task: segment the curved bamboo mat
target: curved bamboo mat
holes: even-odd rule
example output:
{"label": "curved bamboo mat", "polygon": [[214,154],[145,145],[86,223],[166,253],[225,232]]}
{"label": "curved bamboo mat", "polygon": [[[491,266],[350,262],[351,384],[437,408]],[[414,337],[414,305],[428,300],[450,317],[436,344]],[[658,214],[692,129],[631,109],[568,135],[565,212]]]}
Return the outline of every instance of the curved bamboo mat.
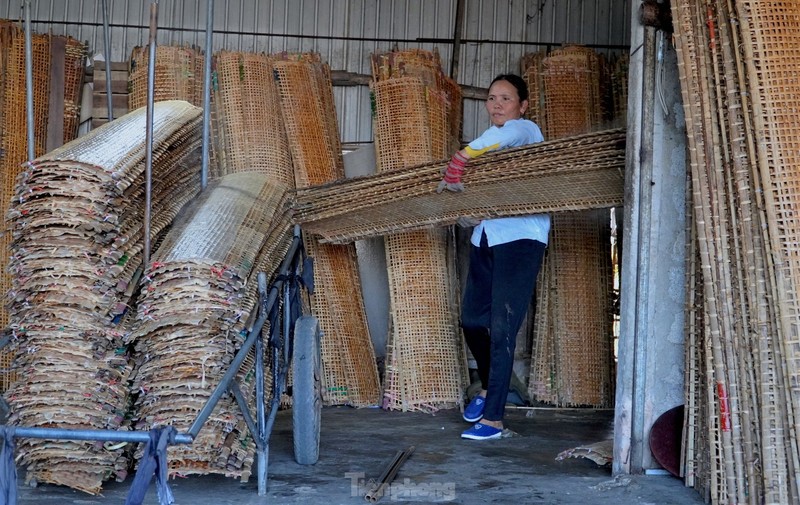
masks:
{"label": "curved bamboo mat", "polygon": [[[246,286],[255,282],[258,255],[272,235],[273,218],[281,207],[286,187],[263,174],[250,172],[227,175],[215,181],[182,212],[154,255],[145,272],[145,281],[137,309],[137,318],[126,341],[134,344],[135,369],[132,379],[132,393],[138,393],[134,404],[132,428],[145,431],[168,423],[180,431],[188,430],[224,374],[243,340],[239,330],[249,311]],[[248,480],[256,446],[234,397],[227,394],[217,405],[203,430],[191,445],[172,447],[169,451],[169,473],[179,475],[216,473]],[[253,409],[253,353],[238,374],[240,388]]]}
{"label": "curved bamboo mat", "polygon": [[221,51],[214,55],[215,80],[213,116],[214,132],[214,153],[217,163],[218,175],[244,171],[265,172],[290,187],[294,187],[294,171],[280,103],[280,97],[273,69],[274,57],[263,54]]}

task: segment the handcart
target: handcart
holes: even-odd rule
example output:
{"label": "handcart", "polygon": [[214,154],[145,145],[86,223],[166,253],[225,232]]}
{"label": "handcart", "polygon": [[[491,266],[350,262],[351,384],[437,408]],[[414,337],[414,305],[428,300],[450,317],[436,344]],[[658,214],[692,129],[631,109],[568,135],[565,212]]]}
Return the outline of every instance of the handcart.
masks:
{"label": "handcart", "polygon": [[[316,463],[319,456],[319,439],[321,423],[322,390],[321,383],[321,331],[318,320],[313,316],[305,314],[301,292],[313,293],[313,260],[304,255],[299,227],[295,227],[295,241],[285,260],[288,264],[286,272],[283,267],[274,280],[268,298],[266,288],[266,275],[259,273],[259,288],[261,304],[259,311],[267,313],[270,325],[268,344],[271,357],[272,391],[267,420],[258,424],[265,430],[257,437],[265,443],[263,466],[259,451],[259,476],[262,468],[266,473],[269,437],[281,402],[281,397],[287,390],[288,371],[292,370],[292,384],[291,389],[294,455],[297,463],[307,465]],[[278,284],[283,295],[281,307],[275,302],[270,303],[272,291]],[[264,401],[259,399],[258,386],[263,387],[263,380],[257,379],[257,407],[264,408]],[[256,339],[256,359],[263,359],[263,352],[258,348],[262,345],[262,339]],[[264,370],[263,364],[256,369]]]}
{"label": "handcart", "polygon": [[[295,225],[292,244],[269,285],[266,273],[258,273],[259,302],[246,328],[246,337],[228,369],[189,429],[182,433],[173,432],[161,438],[161,474],[166,477],[166,446],[174,444],[191,444],[223,395],[229,392],[234,396],[242,411],[244,419],[255,440],[257,457],[258,495],[266,496],[270,436],[283,395],[288,391],[287,380],[291,369],[291,385],[294,457],[299,464],[310,465],[318,461],[322,406],[320,342],[322,336],[318,320],[304,311],[301,294],[313,292],[313,260],[305,255],[300,229]],[[0,430],[7,441],[3,450],[13,447],[13,438],[32,438],[56,440],[83,440],[106,441],[155,444],[154,432],[131,431],[62,429],[58,428],[10,427],[0,425]],[[256,411],[255,420],[235,377],[252,348],[255,352],[256,370]],[[142,503],[139,499],[130,499],[135,494],[143,497],[154,471],[138,479],[144,465],[139,465],[127,503]],[[271,393],[268,405],[265,387],[265,357],[270,355]],[[167,483],[159,481],[159,471],[155,470],[158,485],[167,488],[166,495],[159,488],[159,500],[163,503],[172,503]],[[145,482],[144,490],[135,488],[138,480]],[[0,466],[10,460],[1,456]],[[5,502],[14,505],[16,496],[13,492],[14,498]],[[17,486],[15,481],[6,485]]]}

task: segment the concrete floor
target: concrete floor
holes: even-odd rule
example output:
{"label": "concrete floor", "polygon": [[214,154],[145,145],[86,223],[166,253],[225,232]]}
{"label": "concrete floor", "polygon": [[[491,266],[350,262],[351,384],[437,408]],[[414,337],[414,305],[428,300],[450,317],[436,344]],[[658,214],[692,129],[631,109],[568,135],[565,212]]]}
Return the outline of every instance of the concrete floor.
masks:
{"label": "concrete floor", "polygon": [[[490,441],[472,441],[459,439],[460,432],[469,426],[454,409],[433,415],[340,407],[324,408],[319,462],[312,466],[300,466],[293,461],[290,411],[281,411],[271,438],[268,496],[258,497],[255,475],[248,484],[215,476],[194,477],[169,481],[177,505],[264,504],[364,504],[365,482],[377,478],[399,450],[415,445],[415,451],[402,467],[389,494],[378,502],[486,504],[642,504],[690,504],[703,502],[696,492],[685,487],[680,479],[669,476],[637,476],[613,479],[608,468],[603,468],[586,459],[555,460],[556,455],[566,449],[610,438],[613,415],[612,411],[544,410],[512,410],[507,412],[507,424],[518,436]],[[132,476],[125,483],[107,483],[103,497],[95,497],[56,486],[43,485],[36,488],[19,485],[18,504],[40,504],[79,505],[124,503]],[[158,504],[153,483],[145,503]]]}

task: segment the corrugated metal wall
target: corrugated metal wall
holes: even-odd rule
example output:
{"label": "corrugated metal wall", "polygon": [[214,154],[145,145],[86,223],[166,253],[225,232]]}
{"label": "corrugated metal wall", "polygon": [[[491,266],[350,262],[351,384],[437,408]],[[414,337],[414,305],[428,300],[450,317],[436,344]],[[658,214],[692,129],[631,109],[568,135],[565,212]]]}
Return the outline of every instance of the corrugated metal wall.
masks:
{"label": "corrugated metal wall", "polygon": [[[417,47],[440,52],[446,72],[450,71],[457,0],[214,0],[214,49],[274,52],[317,51],[333,69],[363,74],[370,74],[369,56],[374,52],[398,48]],[[462,84],[485,88],[497,73],[518,70],[520,55],[549,46],[573,43],[618,47],[629,43],[631,2],[610,0],[467,0],[457,81]],[[69,35],[88,42],[91,53],[103,53],[102,0],[32,0],[34,31]],[[183,44],[203,46],[205,42],[206,0],[160,0],[158,44]],[[111,27],[111,61],[127,61],[134,46],[147,44],[150,0],[108,0]],[[371,140],[371,122],[368,90],[365,86],[337,87],[335,95],[343,143],[367,142]],[[486,128],[488,120],[479,101],[466,100],[463,139],[470,140]],[[21,19],[23,0],[8,0],[0,4],[0,18]]]}

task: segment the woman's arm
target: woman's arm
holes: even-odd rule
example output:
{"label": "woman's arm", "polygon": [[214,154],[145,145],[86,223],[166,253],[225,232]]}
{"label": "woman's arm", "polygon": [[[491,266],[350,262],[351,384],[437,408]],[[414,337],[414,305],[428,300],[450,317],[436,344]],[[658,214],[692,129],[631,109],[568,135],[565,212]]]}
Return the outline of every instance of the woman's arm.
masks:
{"label": "woman's arm", "polygon": [[444,176],[437,188],[437,193],[441,193],[445,189],[455,192],[462,192],[464,188],[461,180],[466,164],[471,157],[466,148],[456,152],[452,157],[446,168]]}
{"label": "woman's arm", "polygon": [[437,187],[437,193],[441,193],[445,189],[456,192],[460,192],[464,190],[461,180],[466,164],[469,160],[477,157],[487,152],[539,142],[543,140],[540,130],[535,124],[526,120],[511,120],[501,127],[492,127],[488,129],[480,136],[471,142],[464,148],[455,153],[448,164],[443,179]]}

